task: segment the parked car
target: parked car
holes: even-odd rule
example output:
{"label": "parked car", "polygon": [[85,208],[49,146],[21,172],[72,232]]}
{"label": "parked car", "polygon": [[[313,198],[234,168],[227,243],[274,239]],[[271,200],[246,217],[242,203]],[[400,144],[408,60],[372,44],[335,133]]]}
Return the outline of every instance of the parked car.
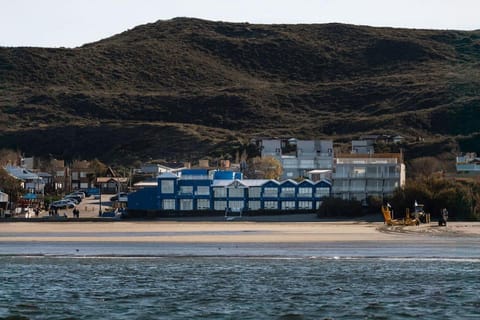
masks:
{"label": "parked car", "polygon": [[78,196],[82,199],[83,199],[87,196],[86,195],[84,192],[80,191],[75,191],[69,194],[70,195]]}
{"label": "parked car", "polygon": [[66,199],[75,200],[75,201],[77,204],[81,202],[82,200],[82,198],[78,195],[69,194],[65,196],[64,195],[64,199]]}
{"label": "parked car", "polygon": [[127,202],[128,198],[128,193],[122,192],[121,192],[117,194],[116,195],[111,197],[110,200],[110,201],[114,201]]}
{"label": "parked car", "polygon": [[76,205],[72,202],[69,200],[62,199],[62,200],[55,201],[50,204],[51,208],[56,209],[54,208],[61,209],[71,209],[75,207]]}
{"label": "parked car", "polygon": [[77,205],[81,202],[78,201],[78,199],[69,197],[65,197],[62,199],[60,200],[66,200],[72,202],[76,205]]}

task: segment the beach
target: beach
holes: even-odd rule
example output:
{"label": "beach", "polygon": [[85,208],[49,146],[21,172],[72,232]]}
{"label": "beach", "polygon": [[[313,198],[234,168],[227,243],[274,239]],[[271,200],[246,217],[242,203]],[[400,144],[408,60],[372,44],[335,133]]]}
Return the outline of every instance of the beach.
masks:
{"label": "beach", "polygon": [[178,243],[310,243],[333,242],[379,242],[417,241],[421,238],[425,241],[434,238],[448,239],[453,238],[471,238],[473,242],[480,238],[480,222],[450,222],[447,227],[439,227],[432,223],[428,225],[401,227],[389,227],[380,222],[352,221],[334,221],[294,222],[248,221],[247,217],[232,221],[124,221],[98,222],[71,221],[51,222],[8,222],[0,223],[0,242],[133,242]]}

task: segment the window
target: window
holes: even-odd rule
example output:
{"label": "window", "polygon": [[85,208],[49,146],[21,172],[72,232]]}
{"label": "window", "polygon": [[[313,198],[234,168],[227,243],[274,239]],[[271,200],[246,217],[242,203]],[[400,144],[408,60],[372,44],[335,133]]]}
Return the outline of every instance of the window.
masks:
{"label": "window", "polygon": [[199,186],[198,185],[196,194],[199,195],[210,195],[210,187],[208,186]]}
{"label": "window", "polygon": [[233,210],[243,209],[244,207],[244,201],[229,201],[229,208]]}
{"label": "window", "polygon": [[197,209],[200,210],[206,210],[210,209],[210,200],[208,199],[198,199],[197,202]]}
{"label": "window", "polygon": [[78,172],[72,172],[72,176],[71,174],[72,178],[72,179],[77,180],[78,178]]}
{"label": "window", "polygon": [[312,201],[299,201],[298,204],[298,208],[301,209],[312,209]]}
{"label": "window", "polygon": [[260,198],[261,194],[261,188],[259,187],[251,187],[251,189],[250,187],[248,191],[249,193],[249,197],[252,198]]}
{"label": "window", "polygon": [[282,201],[282,209],[285,210],[290,210],[295,209],[295,201]]}
{"label": "window", "polygon": [[225,198],[226,196],[226,189],[223,187],[217,187],[213,189],[214,191],[214,197],[217,198]]}
{"label": "window", "polygon": [[300,163],[300,168],[305,168],[303,169],[309,168],[313,168],[315,167],[314,160],[301,160]]}
{"label": "window", "polygon": [[278,202],[276,201],[264,201],[264,209],[278,209]]}
{"label": "window", "polygon": [[80,172],[80,178],[86,178],[87,174],[86,172]]}
{"label": "window", "polygon": [[166,193],[170,194],[173,193],[174,193],[174,181],[170,180],[162,180],[161,183],[161,192],[165,194]]}
{"label": "window", "polygon": [[80,188],[83,189],[87,189],[89,187],[88,184],[89,183],[80,183]]}
{"label": "window", "polygon": [[366,168],[364,167],[354,167],[353,169],[352,176],[355,177],[365,177]]}
{"label": "window", "polygon": [[244,188],[229,188],[229,197],[244,197]]}
{"label": "window", "polygon": [[175,210],[175,199],[164,199],[163,202],[163,209],[166,210]]}
{"label": "window", "polygon": [[261,204],[260,201],[249,201],[248,204],[249,209],[252,210],[259,210],[261,208]]}
{"label": "window", "polygon": [[330,196],[330,188],[326,187],[319,187],[321,188],[317,188],[316,193],[317,194],[315,194],[317,198],[328,197]]}
{"label": "window", "polygon": [[193,200],[191,199],[181,199],[180,202],[180,210],[189,211],[193,210]]}
{"label": "window", "polygon": [[281,196],[284,197],[291,197],[295,196],[295,188],[293,187],[285,187],[281,189]]}
{"label": "window", "polygon": [[351,185],[350,187],[351,191],[361,191],[365,190],[365,180],[353,180],[351,181]]}
{"label": "window", "polygon": [[311,196],[312,194],[312,188],[310,187],[300,187],[298,192],[298,196],[303,196],[303,197],[307,196]]}
{"label": "window", "polygon": [[215,201],[214,204],[214,210],[221,211],[225,211],[225,210],[227,206],[227,202],[225,201]]}
{"label": "window", "polygon": [[56,174],[57,177],[63,177],[64,175],[64,171],[57,171]]}
{"label": "window", "polygon": [[193,192],[193,186],[181,186],[180,189],[180,194],[192,194]]}
{"label": "window", "polygon": [[277,197],[278,195],[278,188],[274,187],[268,187],[264,189],[264,197]]}

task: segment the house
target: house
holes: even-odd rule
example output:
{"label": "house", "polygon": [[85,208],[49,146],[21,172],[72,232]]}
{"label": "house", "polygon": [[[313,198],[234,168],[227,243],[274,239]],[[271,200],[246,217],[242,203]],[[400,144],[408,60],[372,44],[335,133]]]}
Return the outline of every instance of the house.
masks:
{"label": "house", "polygon": [[106,172],[104,176],[96,178],[95,185],[99,188],[101,193],[109,194],[113,194],[125,191],[127,191],[128,187],[128,183],[129,179],[126,177],[118,177],[114,170],[112,168],[108,167]]}
{"label": "house", "polygon": [[29,170],[25,168],[10,165],[6,165],[5,169],[11,176],[19,180],[23,189],[30,193],[34,194],[43,195],[44,193],[45,183],[41,177]]}
{"label": "house", "polygon": [[374,140],[353,140],[351,143],[352,147],[351,148],[351,153],[354,154],[373,154],[374,152]]}
{"label": "house", "polygon": [[70,167],[70,177],[71,179],[70,190],[87,189],[92,187],[93,181],[94,170],[90,168],[90,162],[85,160],[74,160]]}
{"label": "house", "polygon": [[184,169],[177,175],[167,172],[159,176],[156,184],[150,183],[144,185],[141,189],[129,194],[128,208],[129,212],[141,214],[146,212],[157,213],[164,211],[194,212],[209,211],[225,212],[232,211],[283,210],[311,210],[319,207],[323,199],[330,196],[331,188],[331,181],[323,180],[316,182],[305,180],[301,182],[290,180],[279,181],[267,179],[244,179],[241,172],[200,169]]}
{"label": "house", "polygon": [[9,198],[8,194],[5,193],[0,191],[0,217],[5,217],[5,212],[8,206]]}
{"label": "house", "polygon": [[162,162],[160,163],[146,163],[141,166],[139,172],[143,174],[149,175],[155,177],[161,174],[166,172],[170,172],[175,173],[180,171],[183,169],[189,168],[189,164],[187,163],[166,162]]}
{"label": "house", "polygon": [[283,170],[281,179],[295,179],[301,177],[307,177],[308,171],[319,169],[332,169],[334,156],[333,147],[333,141],[329,140],[299,140],[291,138],[287,140],[261,140],[261,157],[272,157],[276,159],[281,163]]}
{"label": "house", "polygon": [[473,175],[480,174],[480,158],[479,156],[478,158],[476,153],[465,153],[456,157],[456,169],[457,173],[460,173]]}

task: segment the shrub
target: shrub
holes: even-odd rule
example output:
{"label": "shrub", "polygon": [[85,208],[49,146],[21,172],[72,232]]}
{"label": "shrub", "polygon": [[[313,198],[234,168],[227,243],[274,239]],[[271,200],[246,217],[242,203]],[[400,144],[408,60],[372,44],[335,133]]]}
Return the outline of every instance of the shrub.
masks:
{"label": "shrub", "polygon": [[353,200],[346,200],[338,198],[326,198],[322,203],[318,211],[317,216],[321,218],[326,217],[357,217],[363,215],[363,209],[361,201]]}

